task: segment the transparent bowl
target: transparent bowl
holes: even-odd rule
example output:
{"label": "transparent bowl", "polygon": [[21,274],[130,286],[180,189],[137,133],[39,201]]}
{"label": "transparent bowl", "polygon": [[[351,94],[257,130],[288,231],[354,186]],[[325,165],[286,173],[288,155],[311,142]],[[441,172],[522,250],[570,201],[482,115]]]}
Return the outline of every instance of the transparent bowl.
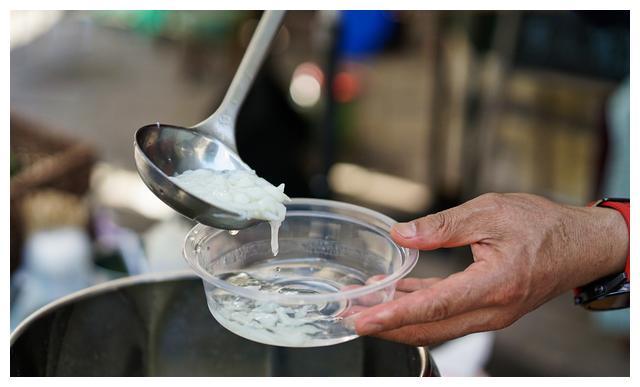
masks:
{"label": "transparent bowl", "polygon": [[232,332],[248,339],[270,345],[293,347],[311,347],[331,345],[357,338],[353,325],[347,317],[363,309],[392,300],[397,280],[408,274],[416,264],[418,251],[398,246],[391,238],[389,232],[393,219],[366,208],[334,201],[311,199],[294,199],[287,206],[287,214],[279,232],[279,254],[273,257],[270,243],[271,231],[268,223],[264,222],[236,233],[198,225],[189,232],[185,240],[184,255],[188,263],[203,280],[208,307],[217,321]]}

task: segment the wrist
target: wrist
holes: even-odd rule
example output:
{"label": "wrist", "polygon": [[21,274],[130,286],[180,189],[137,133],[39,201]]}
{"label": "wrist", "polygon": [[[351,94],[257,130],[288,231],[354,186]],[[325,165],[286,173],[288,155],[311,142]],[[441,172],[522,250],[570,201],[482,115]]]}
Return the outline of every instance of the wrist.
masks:
{"label": "wrist", "polygon": [[597,202],[591,209],[591,213],[597,216],[603,231],[602,235],[608,237],[609,243],[604,245],[610,250],[610,259],[602,263],[602,276],[592,282],[574,289],[574,301],[576,305],[580,305],[589,310],[599,311],[626,308],[630,307],[629,246],[630,242],[629,231],[630,220],[629,213],[630,209],[628,200],[622,199],[604,199]]}
{"label": "wrist", "polygon": [[567,245],[565,251],[569,266],[565,266],[567,276],[565,286],[576,288],[585,285],[605,276],[624,271],[628,252],[628,230],[624,218],[614,209],[595,207],[569,207],[569,213],[565,214],[568,225]]}
{"label": "wrist", "polygon": [[626,221],[623,215],[616,209],[605,207],[592,207],[591,210],[599,223],[597,227],[601,229],[601,233],[597,239],[601,239],[604,249],[602,253],[604,257],[609,257],[604,262],[602,276],[624,272],[629,254],[629,229]]}

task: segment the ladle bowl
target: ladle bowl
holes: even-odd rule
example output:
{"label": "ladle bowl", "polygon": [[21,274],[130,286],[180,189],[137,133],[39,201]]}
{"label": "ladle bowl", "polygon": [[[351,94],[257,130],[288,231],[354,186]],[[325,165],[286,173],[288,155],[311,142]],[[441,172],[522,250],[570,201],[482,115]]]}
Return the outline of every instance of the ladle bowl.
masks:
{"label": "ladle bowl", "polygon": [[190,128],[157,123],[145,126],[137,130],[134,139],[134,156],[137,169],[142,180],[156,196],[179,213],[207,226],[230,230],[240,230],[258,223],[260,219],[248,219],[200,199],[174,183],[170,178],[185,171],[203,168],[217,170],[251,169],[238,155],[235,138],[235,123],[240,108],[272,42],[281,24],[285,11],[270,10],[264,12],[222,103],[212,115],[200,123]]}
{"label": "ladle bowl", "polygon": [[138,130],[135,137],[136,143],[134,155],[137,168],[142,179],[152,192],[176,211],[200,223],[223,229],[238,230],[256,224],[259,220],[242,218],[237,214],[214,206],[202,200],[186,191],[169,179],[169,176],[180,174],[187,170],[204,168],[216,170],[251,169],[240,158],[236,153],[221,141],[191,129],[167,125],[157,124],[144,126]]}

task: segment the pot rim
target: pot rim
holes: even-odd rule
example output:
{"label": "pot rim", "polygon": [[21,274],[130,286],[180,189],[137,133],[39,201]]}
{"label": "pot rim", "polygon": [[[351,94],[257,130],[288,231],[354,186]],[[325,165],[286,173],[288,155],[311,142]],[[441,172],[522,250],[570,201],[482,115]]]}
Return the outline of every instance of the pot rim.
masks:
{"label": "pot rim", "polygon": [[190,278],[198,279],[194,272],[189,269],[176,271],[148,273],[139,275],[125,277],[111,280],[76,291],[51,302],[43,306],[35,311],[18,324],[18,326],[11,332],[10,339],[10,345],[12,345],[22,333],[31,324],[42,316],[64,305],[87,298],[91,296],[104,293],[134,284],[151,283]]}
{"label": "pot rim", "polygon": [[[188,269],[184,270],[150,273],[126,277],[108,281],[75,292],[60,298],[42,307],[34,312],[22,321],[13,331],[10,336],[10,346],[13,346],[15,342],[29,326],[43,316],[62,306],[94,296],[125,287],[133,285],[163,282],[166,281],[192,279],[197,280],[199,278],[192,270]],[[425,375],[428,369],[432,371],[431,359],[426,347],[420,346],[410,346],[417,351],[419,357],[420,367],[420,372],[418,376],[432,376],[430,375]]]}

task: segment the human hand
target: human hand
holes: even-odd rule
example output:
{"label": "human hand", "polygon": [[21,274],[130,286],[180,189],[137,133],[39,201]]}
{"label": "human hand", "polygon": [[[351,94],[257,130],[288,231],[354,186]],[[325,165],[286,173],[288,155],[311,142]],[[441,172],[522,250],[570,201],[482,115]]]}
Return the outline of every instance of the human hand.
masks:
{"label": "human hand", "polygon": [[398,281],[395,300],[362,310],[354,317],[356,330],[359,335],[371,335],[412,345],[429,345],[476,332],[501,329],[510,325],[522,316],[569,289],[583,285],[603,276],[624,271],[629,241],[626,223],[618,211],[597,207],[591,208],[575,207],[557,204],[538,196],[527,194],[485,194],[454,208],[409,222],[396,224],[392,229],[391,236],[399,245],[425,250],[470,245],[474,261],[467,269],[444,278],[409,278]]}

